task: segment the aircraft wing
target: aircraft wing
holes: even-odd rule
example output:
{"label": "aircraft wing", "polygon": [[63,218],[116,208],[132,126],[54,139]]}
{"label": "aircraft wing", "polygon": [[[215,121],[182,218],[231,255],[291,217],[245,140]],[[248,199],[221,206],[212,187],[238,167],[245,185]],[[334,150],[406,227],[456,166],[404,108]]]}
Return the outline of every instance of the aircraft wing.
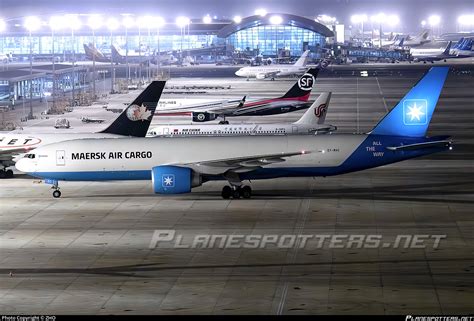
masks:
{"label": "aircraft wing", "polygon": [[0,159],[5,159],[5,157],[11,156],[28,152],[30,150],[23,147],[16,147],[18,148],[13,148],[6,150],[1,150],[0,153]]}
{"label": "aircraft wing", "polygon": [[190,168],[199,173],[210,175],[217,175],[224,174],[230,171],[234,173],[249,172],[260,168],[264,166],[276,163],[284,162],[286,157],[308,154],[308,151],[298,151],[296,152],[291,152],[271,154],[261,155],[255,155],[225,159],[209,160],[191,163],[171,164],[173,165]]}

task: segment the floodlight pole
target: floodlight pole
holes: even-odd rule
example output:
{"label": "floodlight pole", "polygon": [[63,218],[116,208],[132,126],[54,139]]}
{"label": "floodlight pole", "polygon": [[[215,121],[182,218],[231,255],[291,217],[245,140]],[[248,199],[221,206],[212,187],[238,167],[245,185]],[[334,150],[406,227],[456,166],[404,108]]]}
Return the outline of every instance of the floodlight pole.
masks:
{"label": "floodlight pole", "polygon": [[32,33],[31,30],[29,30],[30,48],[30,70],[29,89],[29,103],[30,109],[28,117],[28,119],[33,119],[33,106],[32,102],[33,98],[33,79],[32,81],[33,76],[33,72],[32,68],[33,68],[32,64],[33,54]]}
{"label": "floodlight pole", "polygon": [[[112,53],[111,55],[111,75],[111,92],[109,93],[113,94],[114,92],[115,73],[113,66],[113,64]],[[110,42],[111,54],[113,50],[113,48],[112,50],[113,42],[113,32],[111,29],[110,36]]]}
{"label": "floodlight pole", "polygon": [[96,30],[92,29],[93,41],[93,80],[93,98],[95,101],[96,97],[96,59],[95,60],[96,52],[96,46],[95,31]]}
{"label": "floodlight pole", "polygon": [[125,30],[126,46],[126,57],[125,57],[127,69],[126,74],[127,79],[127,83],[129,83],[130,75],[130,68],[128,59],[129,47],[128,32],[128,28],[129,27],[125,26]]}
{"label": "floodlight pole", "polygon": [[55,63],[55,38],[54,29],[52,28],[51,27],[52,45],[52,79],[53,83],[52,88],[52,94],[53,98],[52,103],[52,108],[54,111],[56,107],[55,102],[55,98],[56,82]]}
{"label": "floodlight pole", "polygon": [[72,53],[72,106],[75,106],[75,57],[74,34],[74,30],[75,29],[71,28],[71,35]]}

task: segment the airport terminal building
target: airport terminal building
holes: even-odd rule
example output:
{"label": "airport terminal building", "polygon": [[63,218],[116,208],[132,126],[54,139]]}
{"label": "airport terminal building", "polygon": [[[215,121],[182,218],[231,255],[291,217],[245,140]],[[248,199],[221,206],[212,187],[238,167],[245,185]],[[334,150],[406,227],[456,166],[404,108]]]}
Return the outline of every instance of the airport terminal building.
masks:
{"label": "airport terminal building", "polygon": [[[95,43],[97,48],[105,53],[110,50],[110,43],[120,46],[123,50],[128,46],[128,50],[143,51],[177,52],[191,49],[224,47],[226,56],[234,52],[246,52],[268,56],[275,56],[283,49],[293,57],[299,56],[305,49],[310,49],[314,57],[319,56],[327,37],[332,37],[333,33],[328,27],[313,20],[304,17],[288,14],[268,14],[264,16],[255,15],[244,18],[239,21],[216,19],[206,23],[199,19],[192,19],[186,20],[181,24],[167,21],[158,26],[153,20],[143,21],[136,17],[127,17],[133,19],[134,23],[127,26],[121,25],[113,26],[107,25],[106,17],[100,27],[91,27],[88,23],[90,15],[76,15],[66,21],[63,26],[60,22],[53,26],[50,17],[40,17],[41,21],[40,25],[32,27],[29,31],[22,19],[7,20],[7,26],[0,36],[0,52],[16,55],[29,55],[31,40],[32,52],[36,55],[63,54],[62,60],[69,60],[72,53],[79,54],[84,54],[84,44],[90,44]],[[124,16],[117,16],[114,21],[119,22],[124,21]],[[204,53],[216,55],[212,50]]]}

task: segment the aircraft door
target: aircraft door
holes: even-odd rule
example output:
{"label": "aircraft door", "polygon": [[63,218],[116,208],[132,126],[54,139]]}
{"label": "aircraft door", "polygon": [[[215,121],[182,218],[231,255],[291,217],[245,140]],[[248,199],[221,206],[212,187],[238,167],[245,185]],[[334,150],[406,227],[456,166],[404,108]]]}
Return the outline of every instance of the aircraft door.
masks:
{"label": "aircraft door", "polygon": [[163,134],[165,135],[169,135],[169,127],[165,127],[163,130]]}
{"label": "aircraft door", "polygon": [[65,164],[65,151],[63,150],[57,150],[56,153],[56,165],[59,166],[64,166]]}
{"label": "aircraft door", "polygon": [[292,126],[292,132],[293,134],[297,134],[298,132],[298,126]]}

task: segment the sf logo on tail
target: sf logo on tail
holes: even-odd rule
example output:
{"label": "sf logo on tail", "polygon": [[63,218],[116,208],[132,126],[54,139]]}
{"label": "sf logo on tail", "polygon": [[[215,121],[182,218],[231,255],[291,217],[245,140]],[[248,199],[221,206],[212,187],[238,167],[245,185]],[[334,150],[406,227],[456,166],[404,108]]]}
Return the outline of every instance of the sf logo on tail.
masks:
{"label": "sf logo on tail", "polygon": [[298,81],[298,85],[301,90],[308,91],[312,90],[313,84],[315,83],[315,79],[314,76],[308,73],[305,73]]}

